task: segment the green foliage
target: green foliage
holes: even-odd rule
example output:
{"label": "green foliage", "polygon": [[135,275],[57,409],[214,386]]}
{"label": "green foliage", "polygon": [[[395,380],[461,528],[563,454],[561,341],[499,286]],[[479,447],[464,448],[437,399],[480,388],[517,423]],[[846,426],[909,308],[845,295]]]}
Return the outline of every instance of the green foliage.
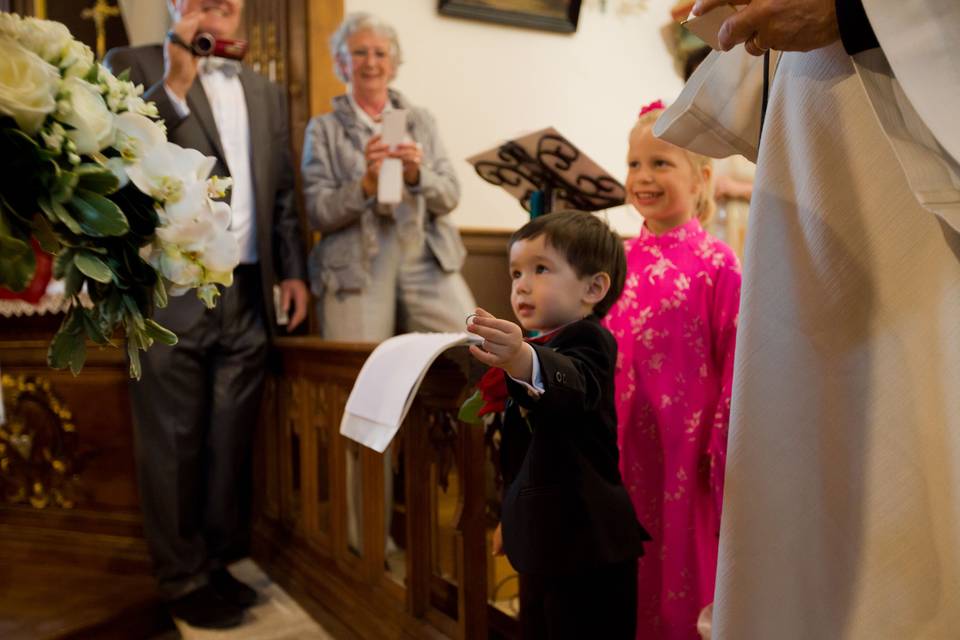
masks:
{"label": "green foliage", "polygon": [[458,420],[467,424],[480,424],[484,421],[478,414],[480,410],[484,405],[484,400],[481,392],[477,389],[461,406],[458,413]]}

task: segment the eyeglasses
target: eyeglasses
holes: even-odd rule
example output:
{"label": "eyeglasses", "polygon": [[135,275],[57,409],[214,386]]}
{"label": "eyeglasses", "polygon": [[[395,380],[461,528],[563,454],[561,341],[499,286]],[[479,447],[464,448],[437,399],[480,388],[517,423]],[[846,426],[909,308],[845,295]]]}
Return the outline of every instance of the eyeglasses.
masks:
{"label": "eyeglasses", "polygon": [[385,59],[389,57],[389,51],[379,49],[369,50],[365,48],[359,48],[349,52],[352,59],[360,59],[365,58],[371,55],[377,59]]}

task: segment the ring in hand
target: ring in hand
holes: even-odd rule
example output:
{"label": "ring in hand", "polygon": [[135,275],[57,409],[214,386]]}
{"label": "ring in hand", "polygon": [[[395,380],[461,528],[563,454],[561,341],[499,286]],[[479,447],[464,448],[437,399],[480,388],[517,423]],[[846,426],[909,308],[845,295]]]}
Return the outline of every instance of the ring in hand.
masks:
{"label": "ring in hand", "polygon": [[478,317],[478,314],[474,313],[470,313],[466,318],[465,323],[468,328],[471,325],[474,318]]}
{"label": "ring in hand", "polygon": [[760,44],[759,37],[759,33],[754,33],[751,39],[753,46],[757,48],[759,51],[764,52],[770,48],[764,46]]}

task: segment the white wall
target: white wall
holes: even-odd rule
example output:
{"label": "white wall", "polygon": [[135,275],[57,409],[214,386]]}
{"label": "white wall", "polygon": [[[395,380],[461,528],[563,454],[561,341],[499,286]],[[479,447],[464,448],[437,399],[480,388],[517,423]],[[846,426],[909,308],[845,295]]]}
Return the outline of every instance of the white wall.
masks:
{"label": "white wall", "polygon": [[[622,16],[617,10],[619,0],[607,0],[607,12],[600,11],[600,2],[584,1],[576,34],[558,34],[438,15],[438,0],[344,0],[344,12],[365,11],[379,15],[398,30],[405,60],[393,85],[416,103],[429,109],[437,119],[443,141],[458,170],[463,190],[461,202],[453,216],[461,227],[515,228],[526,222],[526,212],[501,189],[485,183],[464,159],[519,134],[552,125],[617,178],[623,181],[628,134],[640,106],[660,97],[669,102],[679,93],[682,85],[659,31],[670,19],[669,9],[674,0],[649,0],[646,11]],[[610,212],[609,221],[622,233],[636,233],[641,220],[630,207],[621,207]]]}

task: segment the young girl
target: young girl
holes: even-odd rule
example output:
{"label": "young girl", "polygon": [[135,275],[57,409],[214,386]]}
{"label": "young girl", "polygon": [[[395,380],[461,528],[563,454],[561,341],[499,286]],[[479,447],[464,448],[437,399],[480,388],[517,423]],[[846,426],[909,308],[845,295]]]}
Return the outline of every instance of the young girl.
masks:
{"label": "young girl", "polygon": [[734,350],[741,281],[740,266],[732,249],[704,232],[702,225],[714,211],[711,161],[655,138],[650,129],[665,107],[659,101],[643,109],[629,139],[627,188],[629,200],[645,220],[639,237],[626,241],[627,278],[622,296],[604,321],[619,344],[616,384],[621,472],[639,518],[654,539],[648,555],[638,564],[638,640],[696,640],[698,613],[713,601]]}

